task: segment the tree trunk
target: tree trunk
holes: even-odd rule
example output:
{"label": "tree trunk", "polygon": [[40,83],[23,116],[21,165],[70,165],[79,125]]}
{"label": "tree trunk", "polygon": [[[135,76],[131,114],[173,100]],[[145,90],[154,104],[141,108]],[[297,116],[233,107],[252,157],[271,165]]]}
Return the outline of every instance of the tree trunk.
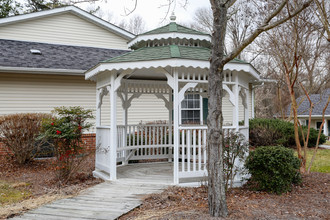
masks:
{"label": "tree trunk", "polygon": [[212,43],[213,45],[210,63],[210,70],[208,83],[209,99],[208,105],[209,113],[207,123],[208,121],[208,148],[207,146],[208,154],[208,195],[209,211],[211,216],[220,217],[226,217],[228,213],[225,190],[225,185],[223,171],[223,156],[224,136],[222,128],[223,123],[222,108],[223,87],[222,84],[224,63],[222,62],[224,55],[224,43],[227,21],[227,9],[225,5],[215,1],[211,1],[214,18],[213,26]]}

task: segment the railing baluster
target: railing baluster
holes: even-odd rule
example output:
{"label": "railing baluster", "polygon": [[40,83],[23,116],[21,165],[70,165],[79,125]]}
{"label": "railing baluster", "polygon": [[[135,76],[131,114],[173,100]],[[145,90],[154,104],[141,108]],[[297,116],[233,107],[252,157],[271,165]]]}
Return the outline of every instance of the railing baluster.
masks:
{"label": "railing baluster", "polygon": [[193,171],[196,171],[196,129],[193,129]]}
{"label": "railing baluster", "polygon": [[200,172],[201,168],[201,137],[202,133],[201,135],[202,130],[200,128],[198,131],[198,169]]}
{"label": "railing baluster", "polygon": [[[155,131],[156,127],[154,125],[153,128],[153,145],[156,145],[156,138]],[[154,156],[156,151],[154,147],[153,149],[153,154]]]}
{"label": "railing baluster", "polygon": [[185,130],[181,130],[182,134],[181,137],[182,135],[182,172],[185,172]]}
{"label": "railing baluster", "polygon": [[190,138],[191,134],[191,130],[187,130],[187,171],[190,172],[190,159],[191,153],[190,155],[191,143],[191,136]]}
{"label": "railing baluster", "polygon": [[206,161],[207,157],[206,159],[207,154],[206,149],[207,145],[207,141],[206,137],[207,131],[205,128],[203,131],[203,146],[204,146],[203,150],[204,162],[203,160],[204,165],[204,169],[205,171],[207,167],[206,166]]}

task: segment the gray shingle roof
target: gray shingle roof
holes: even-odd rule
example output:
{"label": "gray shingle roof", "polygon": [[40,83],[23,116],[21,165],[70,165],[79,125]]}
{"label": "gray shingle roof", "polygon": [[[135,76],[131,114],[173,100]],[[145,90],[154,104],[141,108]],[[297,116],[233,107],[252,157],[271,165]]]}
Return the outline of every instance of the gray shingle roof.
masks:
{"label": "gray shingle roof", "polygon": [[[312,115],[322,115],[323,108],[324,108],[328,98],[330,95],[330,89],[327,89],[323,91],[322,90],[321,94],[311,94],[309,95],[311,100],[314,104],[314,108],[312,112]],[[308,115],[309,113],[309,109],[310,105],[308,99],[304,96],[297,98],[297,105],[298,103],[298,106],[302,99],[304,99],[300,105],[298,109],[298,115]],[[325,115],[330,115],[330,105],[326,108]]]}
{"label": "gray shingle roof", "polygon": [[[43,68],[60,69],[65,69],[86,70],[92,67],[102,61],[129,52],[125,50],[107,49],[90,47],[72,46],[53,44],[31,42],[8,40],[0,39],[0,66],[13,67]],[[40,50],[41,55],[32,54],[29,50],[34,49]]]}

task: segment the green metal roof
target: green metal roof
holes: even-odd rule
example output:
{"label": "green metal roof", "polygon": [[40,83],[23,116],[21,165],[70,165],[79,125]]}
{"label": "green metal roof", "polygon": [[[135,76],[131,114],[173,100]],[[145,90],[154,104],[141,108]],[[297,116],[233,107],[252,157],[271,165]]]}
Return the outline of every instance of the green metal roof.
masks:
{"label": "green metal roof", "polygon": [[175,22],[172,22],[167,25],[161,27],[147,32],[139,35],[147,35],[158,34],[174,32],[189,34],[205,35],[209,35],[208,34],[192,29],[179,25]]}
{"label": "green metal roof", "polygon": [[163,59],[176,58],[196,60],[205,60],[205,61],[209,60],[210,54],[210,49],[201,47],[189,47],[185,46],[169,45],[170,46],[150,47],[145,47],[107,60],[102,62],[111,63],[129,62],[142,61],[159,60]]}
{"label": "green metal roof", "polygon": [[[164,59],[177,58],[195,60],[199,60],[208,61],[210,57],[211,51],[210,49],[202,47],[191,47],[185,46],[170,45],[166,46],[152,47],[147,47],[141,48],[137,50],[103,61],[103,63],[112,63],[129,62],[144,61],[159,60]],[[246,62],[238,59],[234,59],[229,62],[244,63],[249,64]]]}

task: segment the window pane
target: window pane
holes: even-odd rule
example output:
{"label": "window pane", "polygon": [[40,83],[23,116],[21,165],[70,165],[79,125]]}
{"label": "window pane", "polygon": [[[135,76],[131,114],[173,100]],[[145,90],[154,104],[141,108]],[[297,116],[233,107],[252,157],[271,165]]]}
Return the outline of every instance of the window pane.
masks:
{"label": "window pane", "polygon": [[199,100],[194,100],[194,108],[200,108],[200,100],[198,99]]}
{"label": "window pane", "polygon": [[194,119],[195,120],[199,121],[200,119],[200,111],[199,110],[195,110],[193,111]]}
{"label": "window pane", "polygon": [[181,117],[185,119],[189,116],[188,115],[187,110],[183,110],[182,113]]}
{"label": "window pane", "polygon": [[187,108],[188,107],[187,102],[188,101],[184,100],[183,99],[181,107],[183,108]]}
{"label": "window pane", "polygon": [[194,108],[194,106],[193,103],[194,105],[193,100],[188,100],[188,108]]}

